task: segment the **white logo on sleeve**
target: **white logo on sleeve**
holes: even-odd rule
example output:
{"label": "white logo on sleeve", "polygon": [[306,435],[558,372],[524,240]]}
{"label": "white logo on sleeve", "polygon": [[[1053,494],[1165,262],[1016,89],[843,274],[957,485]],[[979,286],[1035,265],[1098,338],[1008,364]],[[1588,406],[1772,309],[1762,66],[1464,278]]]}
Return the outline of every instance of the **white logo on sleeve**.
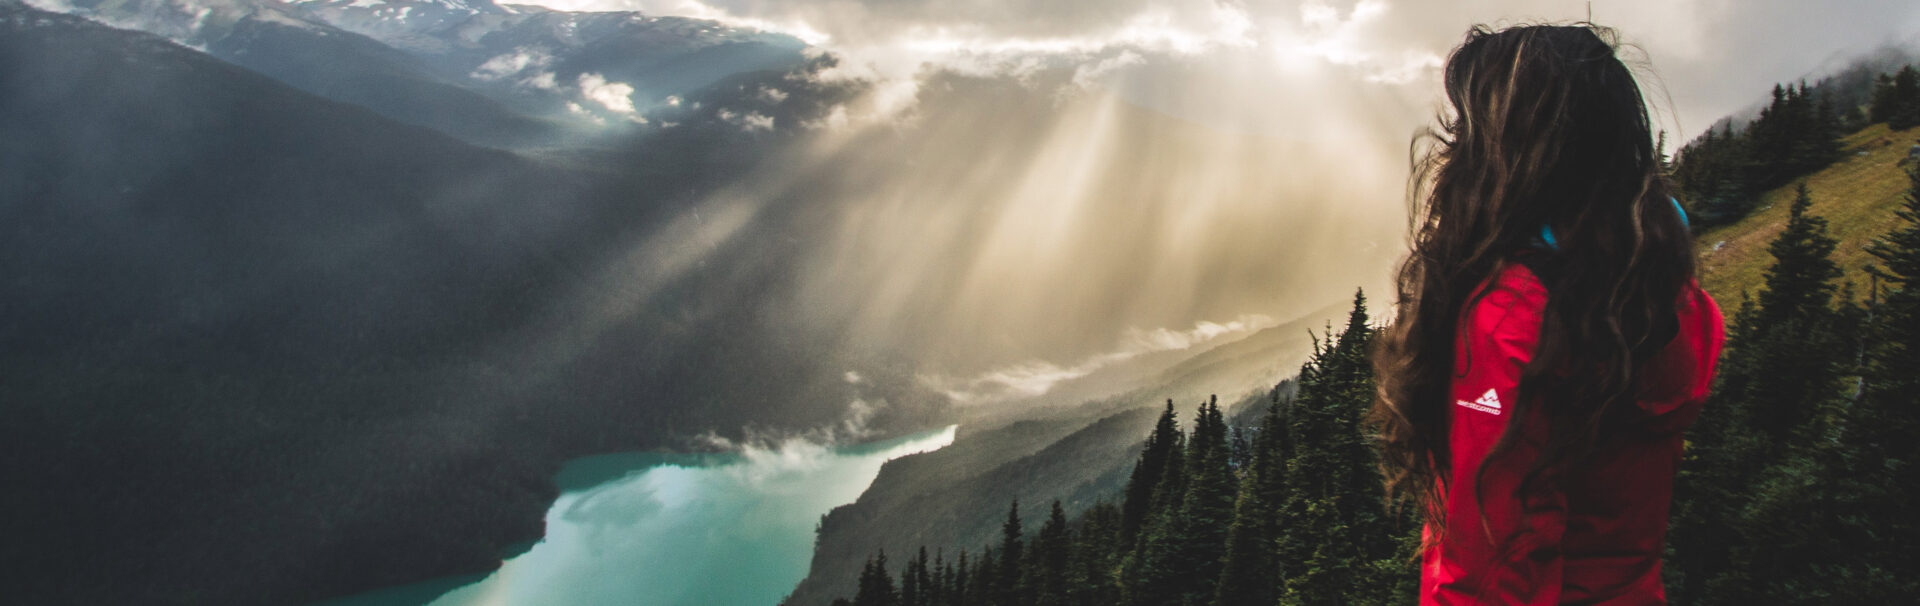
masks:
{"label": "white logo on sleeve", "polygon": [[1461,400],[1456,401],[1457,405],[1471,409],[1496,415],[1501,414],[1502,405],[1494,389],[1490,389],[1473,402]]}

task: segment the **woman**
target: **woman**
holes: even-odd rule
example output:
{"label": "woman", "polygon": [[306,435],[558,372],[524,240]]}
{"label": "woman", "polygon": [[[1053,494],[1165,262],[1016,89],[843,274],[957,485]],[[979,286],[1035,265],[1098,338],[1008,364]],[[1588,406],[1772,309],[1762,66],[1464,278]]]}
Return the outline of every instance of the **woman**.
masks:
{"label": "woman", "polygon": [[1413,251],[1398,275],[1398,305],[1374,358],[1380,387],[1373,415],[1384,435],[1383,464],[1390,492],[1418,503],[1427,516],[1421,586],[1423,604],[1662,603],[1660,560],[1683,431],[1700,412],[1723,340],[1721,312],[1694,280],[1693,242],[1683,213],[1665,185],[1641,90],[1615,52],[1611,31],[1592,26],[1525,26],[1496,31],[1475,28],[1445,63],[1444,84],[1451,110],[1415,180]]}

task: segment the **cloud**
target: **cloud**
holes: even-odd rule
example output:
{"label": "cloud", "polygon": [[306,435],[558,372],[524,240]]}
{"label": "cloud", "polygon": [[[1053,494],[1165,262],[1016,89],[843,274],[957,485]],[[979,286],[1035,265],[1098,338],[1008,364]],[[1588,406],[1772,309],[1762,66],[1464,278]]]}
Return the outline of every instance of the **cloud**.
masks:
{"label": "cloud", "polygon": [[566,109],[572,114],[592,121],[597,124],[604,124],[605,120],[578,103],[569,101],[565,105]]}
{"label": "cloud", "polygon": [[719,120],[740,126],[741,130],[748,132],[761,131],[771,131],[775,125],[773,117],[751,111],[742,113],[723,108],[717,111],[715,115]]}
{"label": "cloud", "polygon": [[523,79],[518,82],[520,85],[541,90],[554,91],[559,89],[555,72],[543,71]]}
{"label": "cloud", "polygon": [[810,428],[797,430],[769,430],[756,427],[743,428],[740,439],[731,438],[709,431],[695,439],[700,445],[710,449],[751,454],[757,452],[764,456],[783,456],[814,452],[824,452],[831,447],[854,444],[874,437],[879,433],[870,425],[876,415],[890,406],[886,400],[856,397],[848,402],[839,420]]}
{"label": "cloud", "polygon": [[1058,383],[1084,377],[1109,366],[1146,354],[1189,349],[1227,336],[1247,334],[1273,324],[1273,319],[1263,315],[1248,315],[1223,323],[1203,321],[1188,330],[1130,328],[1121,336],[1119,348],[1083,359],[1067,367],[1041,360],[1033,360],[995,369],[976,376],[958,379],[939,376],[923,376],[921,382],[958,404],[982,404],[1044,396]]}
{"label": "cloud", "polygon": [[[470,77],[485,81],[492,81],[519,74],[531,68],[543,67],[551,63],[552,57],[539,48],[521,48],[509,53],[505,53],[491,58],[484,62],[471,73]],[[545,74],[548,86],[543,88],[551,88],[553,74]]]}
{"label": "cloud", "polygon": [[1228,335],[1248,333],[1273,324],[1273,319],[1263,315],[1249,315],[1224,323],[1201,321],[1192,328],[1184,331],[1159,328],[1149,330],[1129,329],[1122,340],[1127,346],[1122,351],[1142,353],[1185,349]]}
{"label": "cloud", "polygon": [[1081,65],[1076,68],[1072,79],[1075,85],[1081,88],[1089,88],[1119,69],[1144,63],[1143,56],[1131,50],[1126,50],[1116,55],[1086,64]]}
{"label": "cloud", "polygon": [[874,414],[887,406],[886,400],[877,400],[872,402],[857,398],[849,403],[846,416],[841,422],[839,438],[857,440],[871,437],[875,432],[868,426]]}
{"label": "cloud", "polygon": [[579,76],[578,81],[582,96],[612,111],[624,114],[634,114],[636,110],[631,97],[635,89],[626,83],[610,82],[597,73],[584,73]]}

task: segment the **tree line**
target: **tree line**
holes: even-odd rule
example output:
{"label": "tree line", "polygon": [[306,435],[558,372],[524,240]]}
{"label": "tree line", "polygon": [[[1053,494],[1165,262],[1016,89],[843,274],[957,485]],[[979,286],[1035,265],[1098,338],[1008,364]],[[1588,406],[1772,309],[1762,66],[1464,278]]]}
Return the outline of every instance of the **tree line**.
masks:
{"label": "tree line", "polygon": [[1892,130],[1904,130],[1920,125],[1920,70],[1916,70],[1915,66],[1909,65],[1892,74],[1882,74],[1876,79],[1870,102],[1869,123],[1886,122]]}
{"label": "tree line", "polygon": [[[1862,306],[1830,257],[1836,245],[1823,219],[1810,213],[1811,193],[1800,186],[1786,228],[1769,246],[1774,259],[1758,297],[1741,296],[1712,394],[1692,430],[1678,477],[1664,569],[1669,597],[1676,604],[1752,604],[1904,603],[1920,593],[1920,524],[1906,509],[1920,500],[1920,169],[1914,169],[1896,228],[1870,245],[1875,282]],[[853,598],[834,601],[837,606],[951,606],[1373,604],[1416,602],[1420,519],[1385,503],[1369,429],[1362,420],[1374,389],[1367,355],[1372,338],[1363,295],[1357,294],[1346,328],[1316,343],[1289,399],[1276,387],[1257,426],[1230,430],[1215,399],[1199,405],[1189,432],[1182,432],[1171,400],[1162,412],[1117,503],[1097,503],[1071,520],[1056,500],[1038,530],[1028,535],[1017,501],[1009,508],[999,544],[953,553],[920,549],[895,574],[884,552],[868,560]]]}
{"label": "tree line", "polygon": [[1695,224],[1704,227],[1731,223],[1749,214],[1761,194],[1828,166],[1841,157],[1841,136],[1880,122],[1897,131],[1920,126],[1920,71],[1910,65],[1868,77],[1853,77],[1853,70],[1815,84],[1775,85],[1768,103],[1755,120],[1740,126],[1730,118],[1679,149],[1670,167],[1675,186],[1692,211]]}
{"label": "tree line", "polygon": [[1690,206],[1694,222],[1702,227],[1731,223],[1750,213],[1760,194],[1830,165],[1841,157],[1840,139],[1846,126],[1829,89],[1799,85],[1776,85],[1758,118],[1739,130],[1731,120],[1682,147],[1671,167],[1674,184]]}

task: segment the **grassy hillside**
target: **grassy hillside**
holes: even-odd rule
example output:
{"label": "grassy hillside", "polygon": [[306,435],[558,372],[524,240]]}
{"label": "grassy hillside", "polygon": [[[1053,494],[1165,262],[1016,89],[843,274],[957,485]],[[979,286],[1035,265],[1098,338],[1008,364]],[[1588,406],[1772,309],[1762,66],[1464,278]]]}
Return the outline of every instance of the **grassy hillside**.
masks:
{"label": "grassy hillside", "polygon": [[[1876,124],[1843,139],[1844,159],[1804,179],[1811,191],[1812,213],[1828,219],[1831,233],[1841,241],[1834,256],[1855,286],[1856,297],[1865,299],[1868,277],[1862,268],[1871,258],[1863,248],[1894,225],[1894,213],[1909,185],[1903,170],[1913,164],[1904,162],[1909,147],[1920,134],[1920,128],[1891,132],[1885,124]],[[1764,280],[1763,270],[1774,261],[1766,248],[1784,227],[1795,187],[1789,185],[1763,194],[1758,210],[1738,222],[1707,231],[1699,236],[1704,287],[1731,313],[1739,303],[1742,291],[1756,295]]]}

